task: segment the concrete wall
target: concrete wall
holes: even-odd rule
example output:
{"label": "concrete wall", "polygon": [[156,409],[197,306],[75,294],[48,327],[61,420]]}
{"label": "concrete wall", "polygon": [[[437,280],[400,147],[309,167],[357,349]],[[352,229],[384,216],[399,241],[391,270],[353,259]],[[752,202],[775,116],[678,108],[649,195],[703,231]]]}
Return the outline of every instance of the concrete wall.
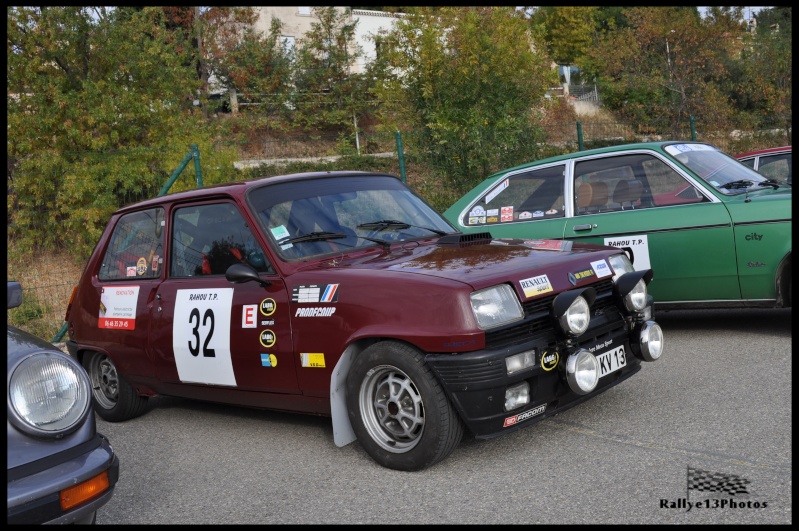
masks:
{"label": "concrete wall", "polygon": [[[355,45],[360,46],[364,56],[355,63],[352,69],[353,73],[362,72],[366,64],[376,58],[376,50],[373,37],[381,31],[390,29],[400,15],[370,10],[352,10],[351,19],[357,21],[355,33]],[[281,36],[294,38],[295,44],[311,29],[311,24],[318,21],[311,7],[289,6],[261,6],[256,8],[259,17],[255,24],[255,29],[264,33],[268,33],[272,18],[277,18],[285,25]],[[348,8],[341,6],[335,7],[343,13]],[[307,10],[310,15],[303,14]]]}
{"label": "concrete wall", "polygon": [[368,10],[352,10],[352,19],[357,21],[355,39],[357,44],[362,49],[364,56],[359,59],[357,64],[352,71],[357,72],[362,72],[366,64],[372,61],[376,58],[376,48],[373,38],[382,31],[387,31],[391,29],[395,23],[402,15],[399,14]]}
{"label": "concrete wall", "polygon": [[[310,6],[262,6],[256,7],[259,17],[255,24],[255,29],[264,33],[269,32],[272,17],[281,21],[284,25],[283,35],[294,37],[295,41],[300,39],[306,32],[310,31],[312,22],[317,22],[318,20],[314,15]],[[300,14],[306,10],[310,15]],[[337,9],[345,10],[344,6]]]}

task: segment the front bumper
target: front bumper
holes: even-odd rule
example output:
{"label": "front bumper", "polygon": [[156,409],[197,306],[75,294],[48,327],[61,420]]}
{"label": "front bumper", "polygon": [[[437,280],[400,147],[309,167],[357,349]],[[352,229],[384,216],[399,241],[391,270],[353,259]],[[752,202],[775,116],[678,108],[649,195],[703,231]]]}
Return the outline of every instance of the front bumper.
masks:
{"label": "front bumper", "polygon": [[[90,523],[98,509],[110,500],[119,476],[119,461],[107,439],[102,434],[97,434],[98,441],[92,441],[88,451],[75,455],[68,450],[33,463],[9,470],[7,520],[8,524],[57,524]],[[79,484],[105,472],[108,474],[108,488],[82,504],[66,511],[61,509],[60,494],[62,490]]]}
{"label": "front bumper", "polygon": [[[555,342],[544,336],[507,347],[455,354],[429,354],[426,360],[438,378],[467,427],[477,439],[488,439],[511,432],[557,414],[591,398],[627,379],[640,370],[642,361],[638,356],[639,349],[630,342],[638,342],[636,327],[615,318],[587,332],[576,343]],[[597,356],[620,347],[624,348],[626,365],[600,377],[595,389],[587,394],[578,394],[569,387],[566,376],[566,360],[570,354],[582,348]],[[505,390],[524,381],[530,385],[530,403],[509,411],[505,410]],[[509,376],[506,369],[505,358],[529,350],[535,350],[534,366]],[[557,351],[558,364],[542,363],[542,357],[550,357]]]}

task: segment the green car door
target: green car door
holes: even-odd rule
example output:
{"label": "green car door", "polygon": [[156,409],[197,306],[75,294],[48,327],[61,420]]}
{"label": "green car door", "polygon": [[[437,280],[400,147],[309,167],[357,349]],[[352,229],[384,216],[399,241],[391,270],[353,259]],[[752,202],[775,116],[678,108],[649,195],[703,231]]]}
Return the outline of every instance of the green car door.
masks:
{"label": "green car door", "polygon": [[656,300],[680,301],[740,299],[733,229],[728,211],[720,200],[665,159],[652,152],[642,151],[614,156],[592,157],[576,160],[572,168],[570,181],[573,217],[567,218],[563,237],[572,240],[623,247],[630,253],[635,269],[653,268],[655,274],[649,289]]}
{"label": "green car door", "polygon": [[646,209],[592,214],[566,219],[565,239],[616,246],[628,251],[637,270],[653,268],[655,275],[648,289],[656,300],[685,301],[715,299],[739,299],[740,295],[732,230],[726,208],[720,203],[705,203],[693,205],[675,205],[657,209]]}

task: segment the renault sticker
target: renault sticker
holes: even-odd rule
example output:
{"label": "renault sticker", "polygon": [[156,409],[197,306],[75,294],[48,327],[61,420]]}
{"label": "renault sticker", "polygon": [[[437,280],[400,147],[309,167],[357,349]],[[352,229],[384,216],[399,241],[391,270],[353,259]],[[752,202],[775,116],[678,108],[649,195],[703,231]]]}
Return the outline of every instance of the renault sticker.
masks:
{"label": "renault sticker", "polygon": [[553,288],[546,274],[521,280],[520,283],[526,297],[530,298],[541,295],[545,293],[553,291]]}

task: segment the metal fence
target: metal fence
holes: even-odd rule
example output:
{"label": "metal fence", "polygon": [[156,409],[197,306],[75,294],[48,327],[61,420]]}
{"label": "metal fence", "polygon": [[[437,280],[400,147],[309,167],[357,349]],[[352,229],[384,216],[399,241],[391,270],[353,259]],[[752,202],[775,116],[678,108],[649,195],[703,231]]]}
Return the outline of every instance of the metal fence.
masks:
{"label": "metal fence", "polygon": [[[265,135],[254,142],[220,145],[218,149],[235,147],[238,159],[230,170],[205,179],[205,186],[226,181],[255,178],[300,171],[350,169],[387,172],[401,175],[411,188],[442,212],[458,195],[443,182],[436,168],[422,162],[411,142],[403,144],[414,132],[380,132],[376,130],[359,130],[353,133],[294,136],[283,134]],[[92,204],[79,204],[60,193],[40,198],[38,216],[31,217],[19,211],[14,197],[13,174],[10,170],[8,198],[7,279],[21,282],[24,294],[22,306],[8,311],[8,322],[41,337],[60,340],[66,307],[73,288],[82,272],[89,253],[70,252],[69,241],[51,248],[24,241],[19,236],[34,228],[57,234],[60,227],[47,220],[56,219],[55,213],[70,209],[94,208]],[[677,129],[655,124],[636,124],[596,121],[553,123],[546,125],[545,153],[550,154],[566,153],[588,148],[642,141],[673,139],[708,141],[731,155],[761,148],[791,144],[791,119],[775,118],[758,121],[760,127],[719,132],[704,130],[700,121],[681,124]],[[183,188],[204,184],[195,173],[218,164],[214,149],[197,155],[194,168],[179,159],[163,161],[173,171],[182,166],[187,168],[183,175],[166,178],[162,170],[159,176],[160,182],[142,188],[135,193],[117,197],[114,205],[106,205],[105,220],[115,208],[158,195],[170,180],[177,178]],[[131,156],[130,153],[84,153],[82,159]],[[64,178],[60,174],[36,176],[44,181]],[[33,223],[49,223],[53,225],[34,227]]]}

